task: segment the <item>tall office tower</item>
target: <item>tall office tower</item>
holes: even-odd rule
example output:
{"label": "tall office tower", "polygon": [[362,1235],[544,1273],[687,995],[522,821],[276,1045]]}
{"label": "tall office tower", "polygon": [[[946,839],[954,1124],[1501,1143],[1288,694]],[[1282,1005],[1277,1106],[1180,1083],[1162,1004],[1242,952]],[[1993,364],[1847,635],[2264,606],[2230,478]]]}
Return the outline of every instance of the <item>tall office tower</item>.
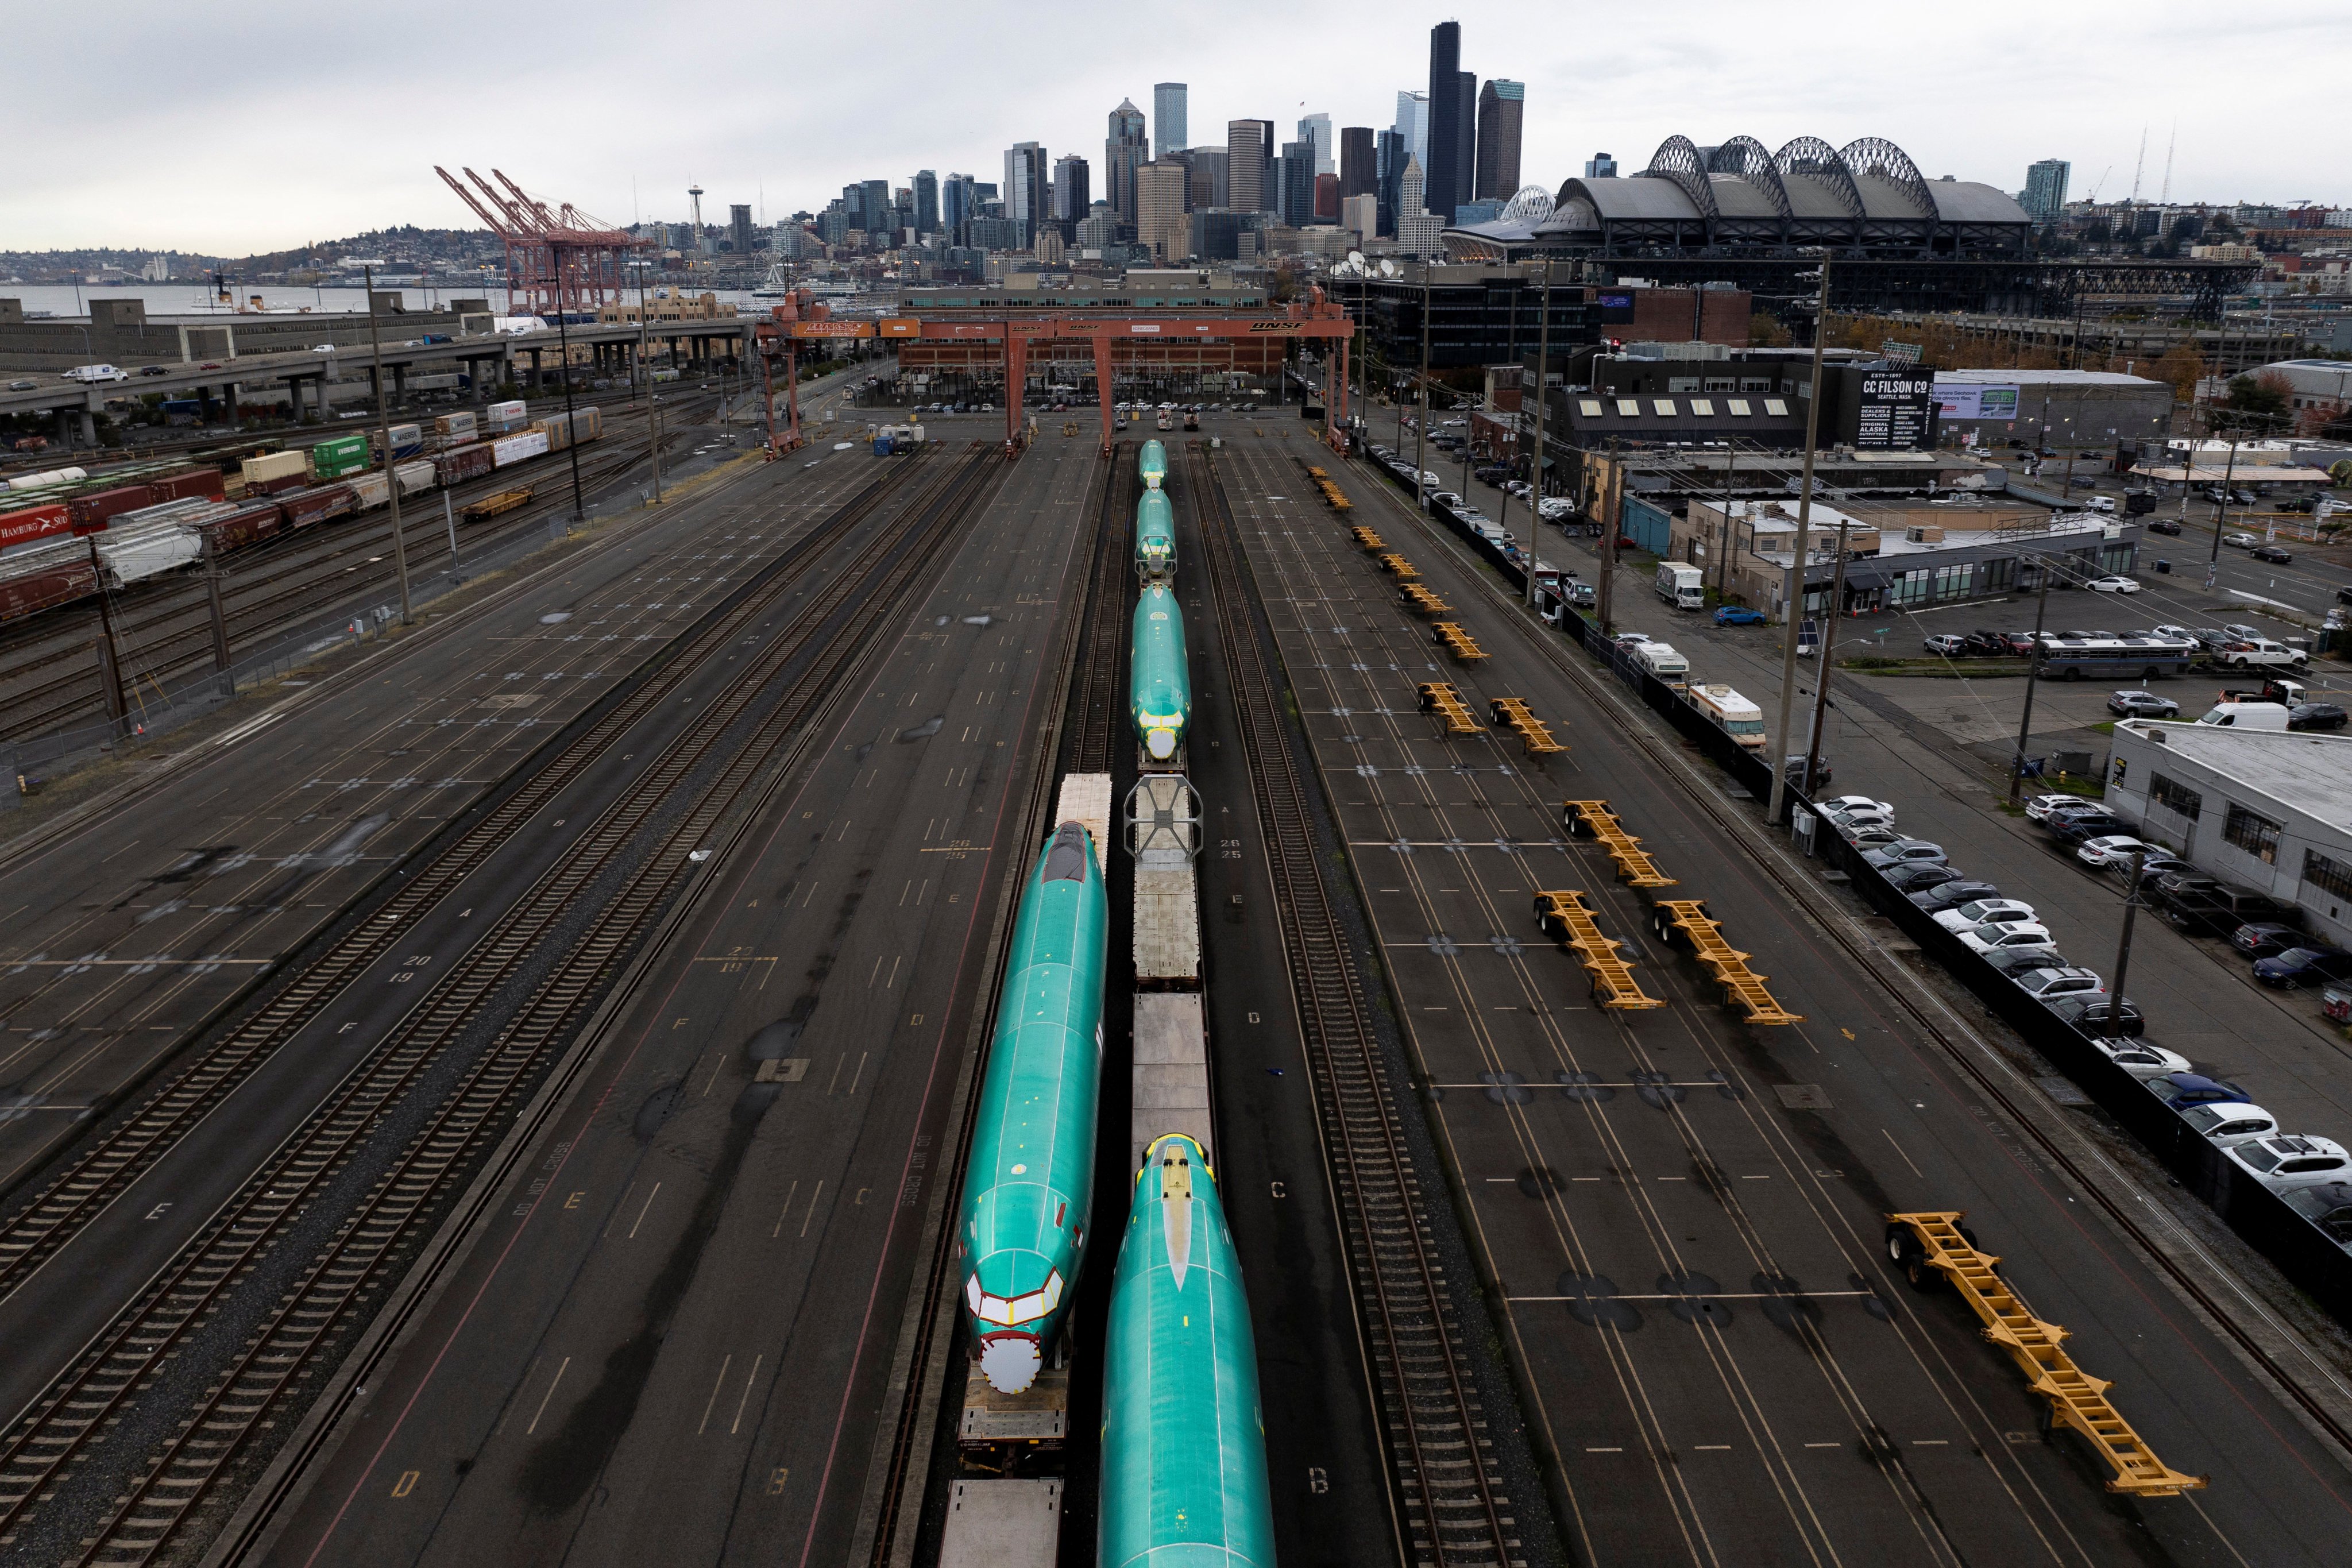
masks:
{"label": "tall office tower", "polygon": [[1189,161],[1191,172],[1190,201],[1192,209],[1224,208],[1228,206],[1228,150],[1223,147],[1198,147],[1190,150]]}
{"label": "tall office tower", "polygon": [[1155,155],[1164,158],[1170,152],[1184,150],[1189,142],[1188,121],[1188,85],[1180,81],[1155,84],[1152,133]]}
{"label": "tall office tower", "polygon": [[1336,173],[1331,117],[1327,113],[1317,113],[1301,118],[1297,124],[1297,139],[1312,145],[1317,174]]}
{"label": "tall office tower", "polygon": [[1273,145],[1272,121],[1254,119],[1228,121],[1228,207],[1245,214],[1268,210],[1272,205],[1266,181]]}
{"label": "tall office tower", "polygon": [[848,227],[863,230],[867,226],[864,206],[865,199],[864,185],[854,183],[844,186],[841,200]]}
{"label": "tall office tower", "polygon": [[1602,152],[1595,154],[1584,166],[1584,177],[1588,179],[1600,178],[1615,178],[1617,174],[1617,164],[1612,155]]}
{"label": "tall office tower", "polygon": [[1299,141],[1283,144],[1278,180],[1276,186],[1278,197],[1276,208],[1283,223],[1295,226],[1305,226],[1314,223],[1315,152],[1312,142]]}
{"label": "tall office tower", "polygon": [[1475,198],[1508,201],[1517,192],[1520,175],[1524,93],[1523,83],[1496,78],[1486,82],[1479,95]]}
{"label": "tall office tower", "polygon": [[978,211],[977,182],[971,174],[950,172],[947,178],[942,195],[942,230],[948,237],[950,244],[961,246],[966,243],[963,237],[965,225]]}
{"label": "tall office tower", "polygon": [[[1427,163],[1428,98],[1425,92],[1401,89],[1396,95],[1397,114],[1393,128],[1404,138],[1407,153]],[[1400,171],[1402,165],[1401,159],[1397,166]]]}
{"label": "tall office tower", "polygon": [[730,204],[730,239],[733,251],[737,256],[750,256],[753,247],[751,209],[749,204]]}
{"label": "tall office tower", "polygon": [[866,229],[871,234],[887,237],[896,225],[896,216],[890,185],[888,180],[868,180],[862,183],[862,205]]}
{"label": "tall office tower", "polygon": [[1417,159],[1409,159],[1401,174],[1397,230],[1398,247],[1412,256],[1426,258],[1436,256],[1442,248],[1439,237],[1447,220],[1426,209],[1426,184]]}
{"label": "tall office tower", "polygon": [[1464,124],[1460,82],[1460,24],[1448,20],[1433,27],[1430,35],[1428,106],[1429,118],[1428,157],[1422,161],[1426,184],[1426,209],[1450,224],[1457,202],[1467,197],[1468,183],[1456,179],[1465,163],[1465,142],[1475,141],[1475,124]]}
{"label": "tall office tower", "polygon": [[1004,153],[1003,216],[1017,226],[1018,246],[1025,246],[1034,234],[1035,223],[1050,216],[1048,206],[1049,171],[1045,151],[1040,143],[1029,142],[1016,144]]}
{"label": "tall office tower", "polygon": [[1105,197],[1129,225],[1136,224],[1139,215],[1134,172],[1150,158],[1144,115],[1130,100],[1125,99],[1107,118]]}
{"label": "tall office tower", "polygon": [[1337,224],[1340,215],[1339,176],[1335,174],[1318,174],[1315,176],[1314,214],[1316,221],[1320,224]]}
{"label": "tall office tower", "polygon": [[926,236],[940,232],[940,183],[935,170],[919,170],[914,177],[915,225],[919,233]]}
{"label": "tall office tower", "polygon": [[1374,234],[1380,237],[1394,237],[1400,197],[1400,181],[1404,165],[1412,154],[1409,134],[1392,128],[1380,132],[1375,138],[1377,219]]}
{"label": "tall office tower", "polygon": [[1355,234],[1359,244],[1370,239],[1376,235],[1378,223],[1378,198],[1375,194],[1368,193],[1341,198],[1339,204],[1339,226]]}
{"label": "tall office tower", "polygon": [[914,197],[911,187],[897,187],[892,195],[896,226],[902,231],[915,228]]}
{"label": "tall office tower", "polygon": [[2029,165],[2027,185],[2019,205],[2038,223],[2048,223],[2059,216],[2064,205],[2071,168],[2069,161],[2050,159]]}
{"label": "tall office tower", "polygon": [[1052,192],[1051,216],[1058,222],[1072,224],[1084,220],[1091,205],[1090,165],[1082,156],[1072,154],[1055,159]]}
{"label": "tall office tower", "polygon": [[1138,168],[1136,180],[1139,214],[1136,240],[1150,248],[1153,261],[1164,264],[1183,259],[1190,251],[1190,224],[1188,215],[1189,169],[1174,161],[1156,161]]}
{"label": "tall office tower", "polygon": [[1374,132],[1370,127],[1345,127],[1339,132],[1340,144],[1339,176],[1342,198],[1374,192],[1378,180]]}

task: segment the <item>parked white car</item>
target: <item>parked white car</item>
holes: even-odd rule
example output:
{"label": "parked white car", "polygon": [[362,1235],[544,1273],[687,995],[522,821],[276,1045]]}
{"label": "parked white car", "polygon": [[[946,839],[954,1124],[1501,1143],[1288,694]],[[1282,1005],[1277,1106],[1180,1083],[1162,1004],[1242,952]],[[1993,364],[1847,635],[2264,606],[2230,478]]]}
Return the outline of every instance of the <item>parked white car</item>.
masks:
{"label": "parked white car", "polygon": [[1957,933],[1996,923],[2010,924],[2033,921],[2036,917],[2032,906],[2019,900],[2003,898],[1988,898],[1975,900],[1954,909],[1939,912],[1934,918],[1938,926]]}
{"label": "parked white car", "polygon": [[2029,948],[2054,948],[2054,939],[2045,926],[2032,921],[2011,923],[1988,923],[1957,933],[1963,943],[1978,953]]}
{"label": "parked white car", "polygon": [[2103,803],[2075,795],[2046,795],[2029,799],[2023,807],[2029,819],[2038,823],[2046,823],[2053,814],[2063,814],[2074,811],[2104,809]]}
{"label": "parked white car", "polygon": [[2158,847],[2128,836],[2105,836],[2085,840],[2076,850],[2076,858],[2084,864],[2098,868],[2106,868],[2121,864],[2126,866],[2135,856],[2158,853]]}
{"label": "parked white car", "polygon": [[[2093,1042],[2109,1059],[2143,1083],[2170,1072],[2192,1071],[2188,1058],[2134,1038],[2093,1037]],[[2254,1108],[2239,1105],[2193,1108],[2197,1111],[2213,1110],[2245,1111]],[[2275,1126],[2265,1116],[2265,1130]],[[2245,1136],[2257,1135],[2250,1130]]]}
{"label": "parked white car", "polygon": [[2078,967],[2058,967],[2030,970],[2012,976],[2013,982],[2029,995],[2045,1002],[2061,996],[2094,994],[2105,994],[2104,982],[2095,972]]}
{"label": "parked white car", "polygon": [[2352,1154],[2334,1140],[2310,1135],[2273,1134],[2247,1140],[2225,1150],[2224,1154],[2273,1191],[2282,1193],[2352,1176]]}
{"label": "parked white car", "polygon": [[[2190,1107],[2180,1113],[2189,1125],[2219,1147],[2227,1148],[2277,1132],[2278,1124],[2274,1117],[2261,1107],[2242,1102],[2223,1102]],[[2168,1070],[2187,1071],[2186,1060],[2165,1051],[2165,1056],[2184,1065]],[[2133,1068],[2134,1075],[2144,1082],[2159,1073],[2144,1073]]]}
{"label": "parked white car", "polygon": [[2142,585],[2134,578],[2119,575],[2107,575],[2089,580],[2084,586],[2094,592],[2122,595],[2131,595],[2140,592]]}
{"label": "parked white car", "polygon": [[1865,810],[1874,811],[1892,816],[1895,808],[1889,803],[1857,795],[1848,795],[1830,798],[1816,803],[1817,809],[1826,815],[1846,811]]}

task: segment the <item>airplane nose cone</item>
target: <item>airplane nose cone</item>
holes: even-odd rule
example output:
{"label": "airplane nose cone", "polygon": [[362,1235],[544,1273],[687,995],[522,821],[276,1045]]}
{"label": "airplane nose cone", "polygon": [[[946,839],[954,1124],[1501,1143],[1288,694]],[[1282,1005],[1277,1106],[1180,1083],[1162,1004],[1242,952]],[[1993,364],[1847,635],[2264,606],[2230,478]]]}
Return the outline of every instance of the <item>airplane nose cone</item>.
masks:
{"label": "airplane nose cone", "polygon": [[982,1370],[991,1385],[1001,1393],[1015,1394],[1026,1391],[1032,1385],[1043,1363],[1038,1341],[1029,1335],[1005,1332],[984,1340],[981,1362]]}
{"label": "airplane nose cone", "polygon": [[1166,761],[1171,758],[1176,748],[1176,735],[1172,730],[1161,728],[1149,731],[1146,736],[1146,748],[1149,754],[1154,761]]}

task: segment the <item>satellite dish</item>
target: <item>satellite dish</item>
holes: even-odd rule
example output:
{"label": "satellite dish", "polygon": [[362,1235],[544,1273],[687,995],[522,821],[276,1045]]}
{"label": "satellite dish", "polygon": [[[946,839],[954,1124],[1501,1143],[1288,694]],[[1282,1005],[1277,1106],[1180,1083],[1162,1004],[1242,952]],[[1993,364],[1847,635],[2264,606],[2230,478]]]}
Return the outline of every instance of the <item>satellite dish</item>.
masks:
{"label": "satellite dish", "polygon": [[1351,249],[1347,256],[1347,262],[1353,268],[1360,271],[1365,267],[1366,259],[1360,250]]}
{"label": "satellite dish", "polygon": [[1381,275],[1385,279],[1393,279],[1399,275],[1399,269],[1394,260],[1384,258],[1380,263]]}

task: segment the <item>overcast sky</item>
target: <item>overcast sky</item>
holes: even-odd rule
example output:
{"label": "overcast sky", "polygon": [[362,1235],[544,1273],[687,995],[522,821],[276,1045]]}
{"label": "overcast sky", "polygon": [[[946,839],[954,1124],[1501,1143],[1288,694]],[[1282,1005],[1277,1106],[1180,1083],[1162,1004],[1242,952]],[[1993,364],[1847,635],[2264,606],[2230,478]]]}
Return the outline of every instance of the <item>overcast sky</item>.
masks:
{"label": "overcast sky", "polygon": [[1189,82],[1191,142],[1220,144],[1229,118],[1271,118],[1287,141],[1299,115],[1328,110],[1336,124],[1391,124],[1397,89],[1426,86],[1428,26],[1450,16],[1463,23],[1463,68],[1527,83],[1524,181],[1555,187],[1603,148],[1631,174],[1670,133],[1707,144],[1744,132],[1774,149],[1794,136],[1892,138],[1932,177],[1947,174],[2018,190],[2029,162],[2053,155],[2074,163],[2074,195],[2128,195],[2146,126],[2145,199],[2158,196],[2177,121],[2173,197],[2352,203],[2352,166],[2330,115],[2352,70],[2352,25],[2345,0],[2280,0],[2250,15],[2179,0],[2015,6],[1897,6],[1880,0],[1684,0],[1671,6],[1467,4],[1445,10],[1374,0],[1342,6],[1220,0],[1141,6],[1072,3],[662,6],[639,4],[342,5],[132,0],[99,10],[45,0],[0,0],[11,68],[1,99],[0,250],[101,244],[244,255],[396,224],[471,227],[477,221],[433,175],[434,164],[490,170],[613,221],[685,216],[687,185],[701,183],[707,219],[745,201],[772,222],[866,177],[905,184],[919,166],[1001,180],[1003,149],[1024,139],[1089,157],[1098,196],[1106,114],[1126,95],[1150,113],[1155,81]]}

